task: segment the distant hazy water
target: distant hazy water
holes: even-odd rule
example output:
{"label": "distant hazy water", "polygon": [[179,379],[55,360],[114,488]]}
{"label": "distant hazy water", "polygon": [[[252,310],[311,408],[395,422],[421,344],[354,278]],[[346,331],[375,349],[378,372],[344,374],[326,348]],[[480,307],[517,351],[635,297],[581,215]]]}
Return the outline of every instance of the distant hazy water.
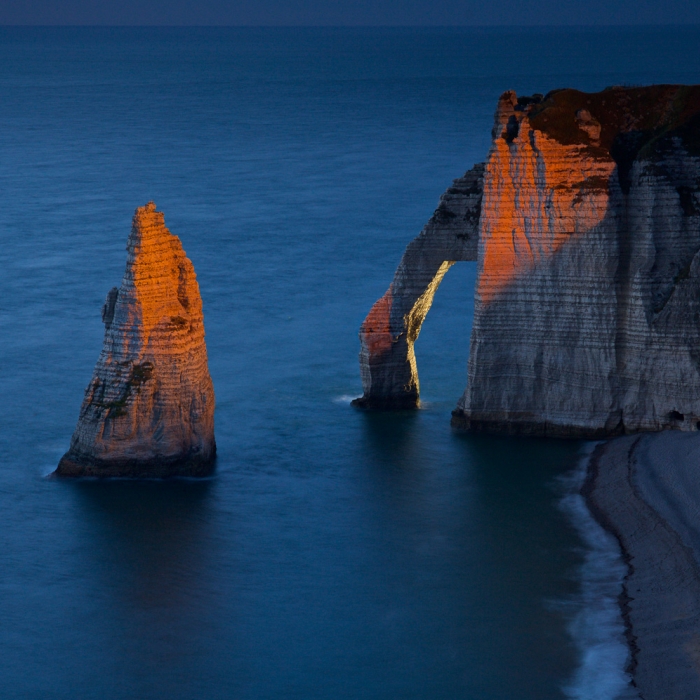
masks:
{"label": "distant hazy water", "polygon": [[[442,285],[416,348],[426,409],[416,413],[366,415],[350,408],[348,398],[360,394],[357,329],[374,300],[385,291],[405,245],[421,228],[449,183],[486,154],[495,102],[505,88],[531,94],[566,85],[591,90],[619,83],[700,82],[700,30],[348,30],[0,29],[0,674],[1,698],[193,699],[499,699],[612,698],[609,683],[591,689],[578,684],[586,647],[576,635],[592,590],[586,577],[595,537],[579,537],[585,522],[559,507],[563,482],[579,459],[577,443],[456,436],[449,429],[450,412],[464,388],[475,268],[467,263],[453,267]],[[132,210],[153,198],[195,264],[203,294],[210,365],[217,396],[218,472],[205,482],[65,482],[44,479],[67,447],[102,339],[101,303],[122,275]]]}

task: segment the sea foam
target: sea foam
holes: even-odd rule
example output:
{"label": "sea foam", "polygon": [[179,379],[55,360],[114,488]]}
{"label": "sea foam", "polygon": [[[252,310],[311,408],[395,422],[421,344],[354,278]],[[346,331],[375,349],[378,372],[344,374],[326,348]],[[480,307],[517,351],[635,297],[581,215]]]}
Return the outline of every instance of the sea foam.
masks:
{"label": "sea foam", "polygon": [[354,394],[352,395],[348,394],[344,394],[335,397],[331,400],[335,403],[342,404],[350,404],[354,399],[361,398],[362,394]]}
{"label": "sea foam", "polygon": [[570,618],[568,630],[579,653],[579,665],[572,677],[562,689],[566,697],[572,700],[619,700],[639,697],[631,683],[631,676],[626,670],[629,660],[629,650],[624,637],[625,629],[618,601],[626,571],[618,542],[594,520],[581,493],[594,443],[589,443],[576,468],[560,479],[560,486],[565,490],[558,507],[566,514],[584,543],[584,558],[579,570],[580,590],[575,596],[564,602],[563,607]]}

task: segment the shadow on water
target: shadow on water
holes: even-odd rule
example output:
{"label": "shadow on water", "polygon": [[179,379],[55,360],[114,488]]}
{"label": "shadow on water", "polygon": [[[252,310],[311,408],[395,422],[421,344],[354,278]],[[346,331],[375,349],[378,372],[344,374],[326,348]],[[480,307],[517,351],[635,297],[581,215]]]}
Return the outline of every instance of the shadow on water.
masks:
{"label": "shadow on water", "polygon": [[419,412],[414,410],[404,411],[363,411],[363,425],[368,446],[383,463],[401,467],[405,466],[407,454],[415,440],[415,431],[419,418]]}
{"label": "shadow on water", "polygon": [[[581,561],[581,544],[571,523],[558,506],[562,493],[557,478],[573,469],[580,458],[580,442],[556,439],[459,434],[455,432],[453,442],[465,449],[471,465],[470,475],[480,510],[479,524],[482,540],[482,564],[489,572],[490,604],[512,621],[508,643],[504,645],[504,652],[518,658],[518,664],[509,666],[508,674],[514,683],[529,682],[534,668],[537,674],[549,674],[552,693],[566,677],[577,654],[566,628],[567,620],[553,602],[568,599],[579,590],[578,572]],[[547,644],[552,651],[546,669],[537,651]]]}
{"label": "shadow on water", "polygon": [[[109,691],[101,697],[197,697],[191,686],[198,678],[194,669],[208,669],[208,661],[216,654],[216,640],[220,633],[217,614],[221,599],[211,572],[219,550],[216,545],[214,505],[215,480],[130,481],[126,480],[61,480],[54,481],[67,508],[64,516],[69,518],[68,564],[64,564],[65,579],[57,607],[60,611],[69,599],[79,601],[79,615],[61,632],[77,646],[54,649],[52,672],[76,697],[97,697],[92,693],[106,675],[110,680]],[[81,672],[77,673],[70,657],[77,652],[83,657]],[[48,677],[45,673],[37,682],[45,684]]]}
{"label": "shadow on water", "polygon": [[551,478],[567,470],[579,457],[581,441],[546,438],[479,435],[453,431],[453,439],[455,443],[463,445],[475,461],[484,467],[476,470],[476,475],[483,483],[484,487],[500,489],[515,486],[519,488],[526,484],[541,484],[544,479]]}
{"label": "shadow on water", "polygon": [[119,596],[126,596],[132,603],[145,606],[157,602],[159,606],[177,603],[200,584],[196,581],[205,565],[208,511],[213,484],[211,480],[133,481],[110,480],[104,481],[80,480],[72,484],[85,523],[94,541],[91,547],[104,574]]}
{"label": "shadow on water", "polygon": [[401,632],[408,639],[419,631],[444,657],[430,660],[435,666],[452,657],[455,671],[463,664],[471,668],[469,679],[445,679],[444,696],[460,694],[486,698],[507,697],[511,687],[529,688],[521,698],[558,698],[576,662],[576,651],[566,629],[566,619],[549,602],[574,594],[578,585],[574,574],[580,559],[575,532],[557,507],[556,477],[571,469],[579,457],[579,443],[556,440],[473,435],[449,432],[449,413],[420,411],[367,414],[364,421],[366,501],[374,504],[373,519],[381,570],[399,571],[413,583],[403,590],[401,577],[394,584],[394,606],[405,600],[406,619]]}

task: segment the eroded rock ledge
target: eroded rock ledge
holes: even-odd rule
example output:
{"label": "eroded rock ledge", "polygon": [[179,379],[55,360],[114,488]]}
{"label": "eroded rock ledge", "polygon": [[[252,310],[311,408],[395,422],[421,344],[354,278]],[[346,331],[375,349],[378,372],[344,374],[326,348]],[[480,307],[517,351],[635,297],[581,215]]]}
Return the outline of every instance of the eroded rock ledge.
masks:
{"label": "eroded rock ledge", "polygon": [[127,246],[127,264],[121,287],[110,290],[102,310],[105,333],[103,348],[85,395],[69,451],[62,458],[55,473],[61,476],[117,476],[140,477],[202,476],[211,472],[216,451],[214,435],[214,391],[208,368],[201,299],[193,266],[183,250],[179,239],[165,227],[163,215],[152,202],[136,210]]}
{"label": "eroded rock ledge", "polygon": [[[474,431],[573,437],[595,437],[669,428],[697,431],[700,418],[700,117],[700,87],[663,85],[640,88],[611,88],[595,94],[566,89],[519,99],[512,91],[501,96],[496,113],[492,144],[484,169],[478,221],[464,226],[463,234],[478,237],[478,269],[467,387],[454,414],[453,424]],[[417,406],[418,384],[412,353],[405,353],[414,373],[396,373],[394,355],[384,349],[397,344],[397,330],[410,327],[410,313],[392,304],[390,315],[385,297],[373,308],[363,326],[361,364],[366,404],[381,395],[385,406],[411,393]],[[381,328],[391,336],[375,350],[366,340],[366,327]],[[414,268],[416,280],[431,272],[418,258]]]}

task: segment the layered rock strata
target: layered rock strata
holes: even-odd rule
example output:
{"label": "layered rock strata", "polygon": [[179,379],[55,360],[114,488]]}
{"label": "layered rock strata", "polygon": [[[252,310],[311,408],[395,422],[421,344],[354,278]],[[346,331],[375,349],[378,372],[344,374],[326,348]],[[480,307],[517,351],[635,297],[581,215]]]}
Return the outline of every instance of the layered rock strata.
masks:
{"label": "layered rock strata", "polygon": [[478,228],[482,192],[483,164],[478,164],[460,178],[441,196],[438,207],[418,237],[409,244],[402,258],[389,289],[374,305],[361,327],[360,334],[361,345],[360,364],[364,395],[352,403],[366,408],[416,408],[419,402],[419,383],[414,348],[422,323],[430,308],[436,291],[447,270],[457,261],[475,261],[477,256]]}
{"label": "layered rock strata", "polygon": [[201,299],[193,265],[186,256],[179,239],[165,227],[163,214],[150,203],[136,210],[127,246],[127,264],[121,287],[110,290],[102,310],[105,332],[103,348],[84,398],[69,450],[60,461],[55,474],[63,476],[118,476],[141,477],[202,476],[211,472],[216,451],[214,435],[214,389],[208,369]]}
{"label": "layered rock strata", "polygon": [[667,428],[697,430],[700,417],[700,129],[700,87],[654,86],[645,88],[611,88],[596,94],[564,89],[523,99],[508,91],[499,99],[492,144],[483,173],[483,194],[478,225],[478,270],[467,388],[454,413],[454,424],[471,430],[520,434],[593,437]]}
{"label": "layered rock strata", "polygon": [[470,346],[468,385],[455,414],[456,423],[470,429],[515,433],[590,437],[667,428],[696,429],[700,414],[700,206],[700,160],[698,152],[700,89],[669,86],[632,89],[611,89],[592,95],[570,90],[556,92],[543,99],[518,99],[510,92],[500,100],[484,182],[474,323]]}

